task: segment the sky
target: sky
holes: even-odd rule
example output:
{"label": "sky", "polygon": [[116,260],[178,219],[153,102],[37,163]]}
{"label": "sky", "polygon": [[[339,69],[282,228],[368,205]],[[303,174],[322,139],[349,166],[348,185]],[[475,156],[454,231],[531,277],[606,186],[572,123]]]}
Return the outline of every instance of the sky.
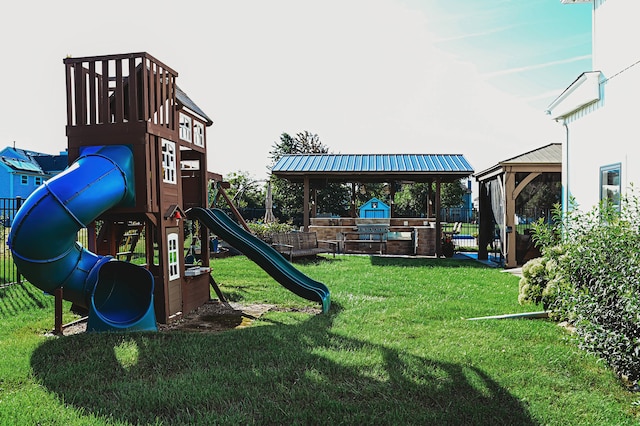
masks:
{"label": "sky", "polygon": [[66,149],[66,122],[64,58],[146,51],[179,73],[177,83],[215,123],[207,129],[209,170],[223,175],[240,171],[258,180],[268,176],[270,153],[282,133],[314,132],[332,153],[386,153],[463,154],[477,173],[516,155],[563,140],[563,128],[545,115],[545,108],[584,71],[591,71],[591,4],[564,5],[558,0],[256,0],[108,1],[67,0],[58,2],[38,0],[29,2],[11,2],[3,7],[0,35],[3,64],[0,70],[4,99],[0,107],[0,146],[11,146],[53,154]]}

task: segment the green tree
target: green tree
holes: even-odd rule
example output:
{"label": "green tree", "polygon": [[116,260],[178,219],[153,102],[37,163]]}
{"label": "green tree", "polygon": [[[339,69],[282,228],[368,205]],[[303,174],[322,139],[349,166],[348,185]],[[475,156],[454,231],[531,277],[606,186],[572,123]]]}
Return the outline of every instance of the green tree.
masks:
{"label": "green tree", "polygon": [[410,184],[403,184],[400,192],[397,192],[394,199],[395,203],[395,212],[398,216],[407,217],[420,217],[426,214],[427,210],[427,203],[429,191],[429,183],[414,183]]}
{"label": "green tree", "polygon": [[229,182],[230,188],[226,190],[227,194],[237,208],[264,208],[265,200],[265,190],[263,185],[247,172],[239,171],[237,172],[233,172],[225,176],[225,181]]}
{"label": "green tree", "polygon": [[[284,217],[280,219],[287,220],[301,217],[303,212],[303,197],[304,189],[302,183],[294,183],[272,176],[271,178],[273,193],[274,207]],[[272,151],[270,151],[272,166],[284,155],[291,154],[317,154],[328,153],[329,149],[322,143],[318,135],[307,131],[297,133],[295,137],[283,132],[278,143],[274,143]],[[318,208],[320,212],[344,216],[348,212],[349,190],[346,185],[338,183],[314,182],[314,187],[317,191]]]}
{"label": "green tree", "polygon": [[[429,194],[431,194],[431,204],[435,207],[435,184],[431,183],[411,183],[402,185],[401,191],[397,192],[395,198],[395,211],[397,215],[408,217],[420,217],[426,214],[427,210],[427,204],[429,200]],[[462,185],[461,181],[441,184],[441,208],[463,207],[463,197],[467,190]]]}
{"label": "green tree", "polygon": [[466,192],[466,187],[463,185],[461,180],[449,183],[443,183],[441,186],[441,207],[446,208],[450,208],[463,207],[464,203],[463,198]]}

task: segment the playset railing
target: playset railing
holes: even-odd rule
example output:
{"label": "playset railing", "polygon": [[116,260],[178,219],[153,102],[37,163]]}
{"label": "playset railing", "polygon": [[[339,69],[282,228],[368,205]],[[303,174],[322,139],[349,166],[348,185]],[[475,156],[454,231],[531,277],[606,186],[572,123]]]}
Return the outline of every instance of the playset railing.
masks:
{"label": "playset railing", "polygon": [[175,130],[176,87],[175,82],[178,73],[145,52],[128,54],[88,57],[76,59],[71,57],[64,59],[66,74],[67,96],[67,125],[72,126],[103,124],[112,124],[141,121]]}

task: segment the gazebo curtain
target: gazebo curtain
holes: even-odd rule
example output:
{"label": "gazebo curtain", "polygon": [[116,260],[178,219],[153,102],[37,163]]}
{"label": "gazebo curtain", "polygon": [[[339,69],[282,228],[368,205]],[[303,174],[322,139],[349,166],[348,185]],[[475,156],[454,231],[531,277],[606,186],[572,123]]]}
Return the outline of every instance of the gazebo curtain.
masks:
{"label": "gazebo curtain", "polygon": [[501,251],[503,251],[505,234],[504,232],[505,224],[505,202],[503,180],[503,176],[499,175],[494,179],[488,182],[489,194],[491,202],[491,207],[494,219],[496,224],[501,245]]}

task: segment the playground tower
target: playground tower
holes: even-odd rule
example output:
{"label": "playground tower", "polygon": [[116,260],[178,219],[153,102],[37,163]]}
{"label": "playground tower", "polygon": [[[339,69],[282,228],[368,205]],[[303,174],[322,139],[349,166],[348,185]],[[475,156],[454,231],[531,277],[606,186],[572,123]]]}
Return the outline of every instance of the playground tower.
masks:
{"label": "playground tower", "polygon": [[[207,228],[185,227],[186,216],[184,212],[191,207],[207,207],[207,193],[208,189],[206,128],[212,124],[211,120],[176,84],[178,73],[146,52],[64,59],[66,81],[68,154],[70,164],[80,157],[87,148],[117,145],[129,147],[133,155],[133,200],[126,205],[120,205],[105,212],[89,226],[89,251],[127,261],[133,261],[131,254],[135,245],[144,241],[145,259],[135,259],[136,264],[142,264],[154,277],[154,308],[158,322],[166,323],[196,308],[209,300],[209,253]],[[185,266],[185,237],[194,244],[199,240],[194,256],[188,256],[191,263]]]}

